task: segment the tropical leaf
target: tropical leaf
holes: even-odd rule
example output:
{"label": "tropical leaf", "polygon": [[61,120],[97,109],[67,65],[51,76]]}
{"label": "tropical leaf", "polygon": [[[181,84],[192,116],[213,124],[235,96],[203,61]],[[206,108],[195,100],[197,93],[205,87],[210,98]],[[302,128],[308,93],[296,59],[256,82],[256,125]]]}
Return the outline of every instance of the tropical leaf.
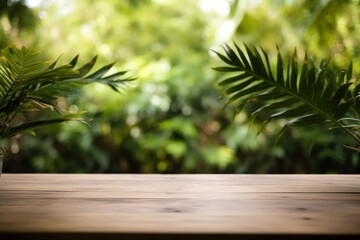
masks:
{"label": "tropical leaf", "polygon": [[54,118],[35,121],[28,122],[11,128],[8,128],[2,133],[1,138],[7,138],[12,137],[18,134],[34,134],[34,131],[39,128],[49,125],[61,123],[71,121],[80,121],[85,122],[84,118],[79,117],[84,113],[82,112],[78,113],[65,115]]}
{"label": "tropical leaf", "polygon": [[95,64],[97,57],[95,57],[81,67],[76,68],[79,56],[76,56],[67,64],[57,67],[58,59],[52,63],[41,59],[38,52],[35,52],[26,48],[9,47],[2,50],[0,56],[0,138],[12,136],[16,132],[23,132],[35,126],[41,126],[45,124],[67,121],[72,119],[69,115],[54,120],[29,123],[21,126],[13,127],[11,123],[15,116],[20,113],[29,112],[47,108],[50,109],[57,109],[53,101],[60,97],[65,96],[75,89],[80,87],[85,84],[89,84],[95,82],[107,85],[116,91],[126,86],[128,82],[132,81],[135,79],[125,77],[126,71],[120,71],[107,76],[108,71],[113,67],[115,63],[108,64],[91,74],[89,74]]}
{"label": "tropical leaf", "polygon": [[287,119],[287,126],[306,126],[315,125],[323,127],[338,127],[350,135],[360,144],[359,126],[360,122],[355,120],[350,125],[346,119],[359,119],[359,82],[354,80],[352,76],[352,63],[347,70],[341,70],[334,74],[329,67],[329,63],[323,60],[317,69],[306,53],[304,58],[300,63],[295,50],[288,62],[284,63],[283,59],[278,48],[276,65],[272,66],[266,51],[261,48],[250,48],[244,44],[244,51],[234,42],[234,49],[227,45],[223,46],[224,54],[214,50],[217,56],[227,65],[213,68],[227,76],[218,83],[224,88],[224,94],[228,100],[228,104],[235,102],[238,107],[235,113],[240,112],[244,106],[249,106],[252,110],[252,119],[268,122],[277,119]]}

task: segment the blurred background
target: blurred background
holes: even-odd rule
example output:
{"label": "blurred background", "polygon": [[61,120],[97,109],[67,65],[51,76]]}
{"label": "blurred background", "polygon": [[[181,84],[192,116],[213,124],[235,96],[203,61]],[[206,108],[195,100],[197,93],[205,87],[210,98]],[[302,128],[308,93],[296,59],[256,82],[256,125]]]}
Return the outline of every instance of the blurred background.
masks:
{"label": "blurred background", "polygon": [[[185,0],[106,0],[102,1],[84,0],[0,0],[0,48],[16,43],[37,50],[50,59],[55,59],[62,55],[60,62],[67,63],[78,53],[83,64],[95,55],[99,55],[98,66],[117,60],[117,70],[126,69],[137,78],[136,83],[119,94],[101,85],[91,85],[73,93],[67,98],[57,100],[59,106],[71,112],[86,111],[85,117],[91,126],[77,122],[56,125],[38,130],[36,136],[18,136],[0,144],[8,150],[3,172],[98,173],[360,173],[360,155],[346,148],[344,144],[352,145],[352,139],[340,132],[332,131],[320,133],[316,128],[294,129],[287,131],[275,146],[274,142],[282,122],[273,122],[264,129],[260,129],[260,123],[252,122],[249,128],[249,108],[234,117],[232,105],[224,107],[225,100],[221,98],[222,91],[216,82],[222,78],[211,68],[222,64],[210,49],[221,51],[221,44],[234,42],[245,42],[250,45],[260,45],[271,54],[276,54],[276,44],[285,56],[296,48],[301,52],[307,50],[317,60],[330,57],[335,66],[344,68],[353,60],[355,75],[360,73],[360,0]],[[39,118],[47,112],[40,112],[30,118]]]}

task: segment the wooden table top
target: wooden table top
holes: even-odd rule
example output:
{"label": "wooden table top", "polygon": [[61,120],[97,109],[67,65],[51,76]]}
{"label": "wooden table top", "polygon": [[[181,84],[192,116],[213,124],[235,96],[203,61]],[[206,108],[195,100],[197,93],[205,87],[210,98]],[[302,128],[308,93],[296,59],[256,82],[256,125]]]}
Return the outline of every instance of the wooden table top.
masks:
{"label": "wooden table top", "polygon": [[182,174],[178,175],[138,174],[3,174],[0,179],[0,239],[61,239],[182,239],[264,239],[269,237],[287,239],[319,238],[330,239],[360,238],[360,175],[254,175]]}

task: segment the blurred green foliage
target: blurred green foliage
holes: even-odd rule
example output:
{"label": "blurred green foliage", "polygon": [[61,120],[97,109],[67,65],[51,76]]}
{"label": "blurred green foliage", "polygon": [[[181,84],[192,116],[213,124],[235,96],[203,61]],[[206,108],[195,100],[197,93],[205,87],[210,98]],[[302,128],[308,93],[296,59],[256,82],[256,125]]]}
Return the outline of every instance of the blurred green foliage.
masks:
{"label": "blurred green foliage", "polygon": [[25,39],[30,35],[32,31],[36,28],[39,21],[39,17],[36,11],[32,9],[27,6],[25,0],[1,0],[0,3],[0,46],[4,47],[12,43],[18,43],[20,38],[25,40],[24,42],[28,43]]}
{"label": "blurred green foliage", "polygon": [[[84,88],[82,92],[76,91],[67,99],[59,99],[58,105],[73,112],[86,110],[91,127],[80,123],[63,124],[39,130],[36,136],[18,136],[3,144],[10,149],[4,167],[4,172],[102,172],[219,173],[358,173],[360,169],[360,155],[341,146],[352,141],[341,132],[332,131],[320,134],[316,128],[298,129],[287,131],[277,144],[273,146],[276,133],[281,127],[281,123],[275,121],[260,131],[260,124],[254,122],[248,128],[248,109],[233,118],[231,105],[224,107],[220,89],[216,84],[219,75],[210,68],[219,63],[217,58],[209,52],[210,48],[218,49],[222,43],[233,40],[261,46],[272,51],[277,43],[285,55],[297,46],[300,57],[306,49],[317,59],[330,57],[335,65],[345,67],[353,59],[355,75],[360,73],[360,1],[314,1],[310,0],[294,1],[277,0],[267,1],[174,0],[115,0],[99,1],[83,0],[67,1],[41,1],[40,5],[29,8],[24,1],[5,1],[8,5],[21,3],[33,17],[31,27],[22,29],[17,26],[8,27],[11,18],[2,11],[0,36],[2,47],[15,42],[36,48],[53,58],[64,52],[63,58],[79,53],[83,60],[99,53],[99,65],[116,59],[118,68],[127,69],[138,78],[137,85],[118,96],[100,85]],[[17,33],[8,38],[10,30]]]}

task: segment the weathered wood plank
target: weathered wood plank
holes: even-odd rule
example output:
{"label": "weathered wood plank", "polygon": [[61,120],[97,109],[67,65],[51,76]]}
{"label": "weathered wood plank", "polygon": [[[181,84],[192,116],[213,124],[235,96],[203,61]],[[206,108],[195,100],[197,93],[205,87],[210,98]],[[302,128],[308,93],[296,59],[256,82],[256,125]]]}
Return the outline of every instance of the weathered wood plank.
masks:
{"label": "weathered wood plank", "polygon": [[268,235],[277,236],[342,236],[360,237],[360,176],[356,175],[213,175],[209,174],[195,175],[154,175],[48,174],[3,174],[0,179],[0,235],[19,233],[96,234],[102,233],[111,236],[132,236],[144,234],[166,234],[208,236],[210,234],[214,236],[264,236]]}

